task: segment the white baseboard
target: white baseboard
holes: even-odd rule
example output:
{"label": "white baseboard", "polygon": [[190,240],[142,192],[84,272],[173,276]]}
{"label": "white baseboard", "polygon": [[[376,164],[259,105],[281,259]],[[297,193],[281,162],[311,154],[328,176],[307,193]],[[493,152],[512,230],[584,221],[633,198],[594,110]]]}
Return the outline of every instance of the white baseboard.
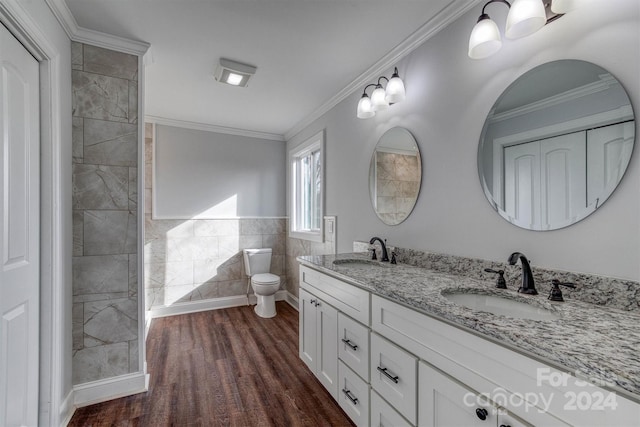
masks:
{"label": "white baseboard", "polygon": [[131,374],[123,375],[103,380],[100,380],[74,386],[73,391],[73,400],[75,408],[86,406],[147,391],[148,387],[149,375],[142,372],[137,372]]}
{"label": "white baseboard", "polygon": [[298,298],[289,292],[287,292],[285,300],[288,304],[298,311],[299,311],[299,302]]}
{"label": "white baseboard", "polygon": [[59,410],[59,425],[66,427],[70,421],[72,417],[75,412],[75,408],[73,400],[74,396],[73,390],[71,390],[66,397],[61,403]]}
{"label": "white baseboard", "polygon": [[[215,298],[204,300],[176,303],[169,306],[161,306],[153,307],[148,313],[147,318],[153,319],[154,318],[193,313],[203,311],[242,306],[247,305],[247,299],[246,295],[239,295],[237,296]],[[278,290],[275,295],[276,301],[284,300],[288,302],[288,292],[284,290]],[[256,298],[253,294],[249,296],[249,304],[256,304]]]}

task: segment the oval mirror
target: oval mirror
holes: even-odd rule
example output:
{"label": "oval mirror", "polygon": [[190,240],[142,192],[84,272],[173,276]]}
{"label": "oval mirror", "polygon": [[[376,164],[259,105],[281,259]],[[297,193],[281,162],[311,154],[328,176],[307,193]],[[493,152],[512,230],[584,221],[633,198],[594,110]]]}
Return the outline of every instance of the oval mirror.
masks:
{"label": "oval mirror", "polygon": [[554,230],[574,224],[594,212],[609,198],[624,175],[632,153],[635,139],[635,124],[633,110],[628,95],[615,77],[599,66],[580,60],[561,60],[540,65],[524,74],[508,87],[495,103],[485,122],[478,148],[478,167],[480,180],[486,196],[493,207],[503,218],[515,225],[530,230]]}
{"label": "oval mirror", "polygon": [[417,201],[421,183],[421,162],[420,153],[414,137],[407,129],[396,127],[384,133],[378,142],[371,158],[369,177],[370,196],[374,210],[381,221],[388,225],[396,225],[401,223],[409,216]]}

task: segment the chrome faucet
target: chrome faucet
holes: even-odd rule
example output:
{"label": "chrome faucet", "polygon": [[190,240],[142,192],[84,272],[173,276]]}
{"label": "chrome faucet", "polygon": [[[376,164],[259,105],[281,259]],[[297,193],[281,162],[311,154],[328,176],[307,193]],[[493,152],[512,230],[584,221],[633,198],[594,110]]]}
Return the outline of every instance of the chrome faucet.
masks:
{"label": "chrome faucet", "polygon": [[528,261],[525,255],[519,252],[514,252],[509,256],[508,263],[511,265],[515,265],[518,259],[520,259],[522,268],[522,284],[517,292],[531,295],[537,295],[538,293],[535,288],[533,275]]}
{"label": "chrome faucet", "polygon": [[376,240],[380,242],[381,246],[382,253],[380,262],[388,262],[389,260],[387,250],[385,243],[381,238],[377,237],[373,237],[368,244],[373,245]]}

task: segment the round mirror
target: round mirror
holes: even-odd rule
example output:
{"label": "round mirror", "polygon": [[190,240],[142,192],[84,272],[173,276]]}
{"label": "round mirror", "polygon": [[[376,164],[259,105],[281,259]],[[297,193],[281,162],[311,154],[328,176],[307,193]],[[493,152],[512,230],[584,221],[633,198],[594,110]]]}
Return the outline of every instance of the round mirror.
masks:
{"label": "round mirror", "polygon": [[421,182],[421,162],[419,150],[414,137],[409,131],[403,128],[396,127],[389,130],[382,135],[373,153],[370,165],[369,180],[370,196],[374,210],[379,218],[387,225],[396,225],[401,223],[409,216],[415,205],[419,193]]}
{"label": "round mirror", "polygon": [[508,87],[495,103],[485,122],[478,148],[478,167],[480,180],[486,196],[493,207],[503,218],[515,225],[530,230],[552,230],[566,227],[583,219],[595,211],[609,198],[624,175],[632,153],[635,139],[635,124],[633,110],[628,96],[621,84],[606,70],[594,64],[577,60],[561,60],[541,65],[524,74]]}

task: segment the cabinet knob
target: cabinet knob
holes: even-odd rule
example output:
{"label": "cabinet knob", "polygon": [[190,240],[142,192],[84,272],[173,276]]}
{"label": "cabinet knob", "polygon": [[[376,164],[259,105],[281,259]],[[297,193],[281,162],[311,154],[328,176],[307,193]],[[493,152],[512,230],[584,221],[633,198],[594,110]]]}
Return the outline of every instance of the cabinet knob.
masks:
{"label": "cabinet knob", "polygon": [[481,420],[486,420],[488,413],[488,412],[486,409],[482,408],[477,408],[475,412],[476,412],[477,417]]}

